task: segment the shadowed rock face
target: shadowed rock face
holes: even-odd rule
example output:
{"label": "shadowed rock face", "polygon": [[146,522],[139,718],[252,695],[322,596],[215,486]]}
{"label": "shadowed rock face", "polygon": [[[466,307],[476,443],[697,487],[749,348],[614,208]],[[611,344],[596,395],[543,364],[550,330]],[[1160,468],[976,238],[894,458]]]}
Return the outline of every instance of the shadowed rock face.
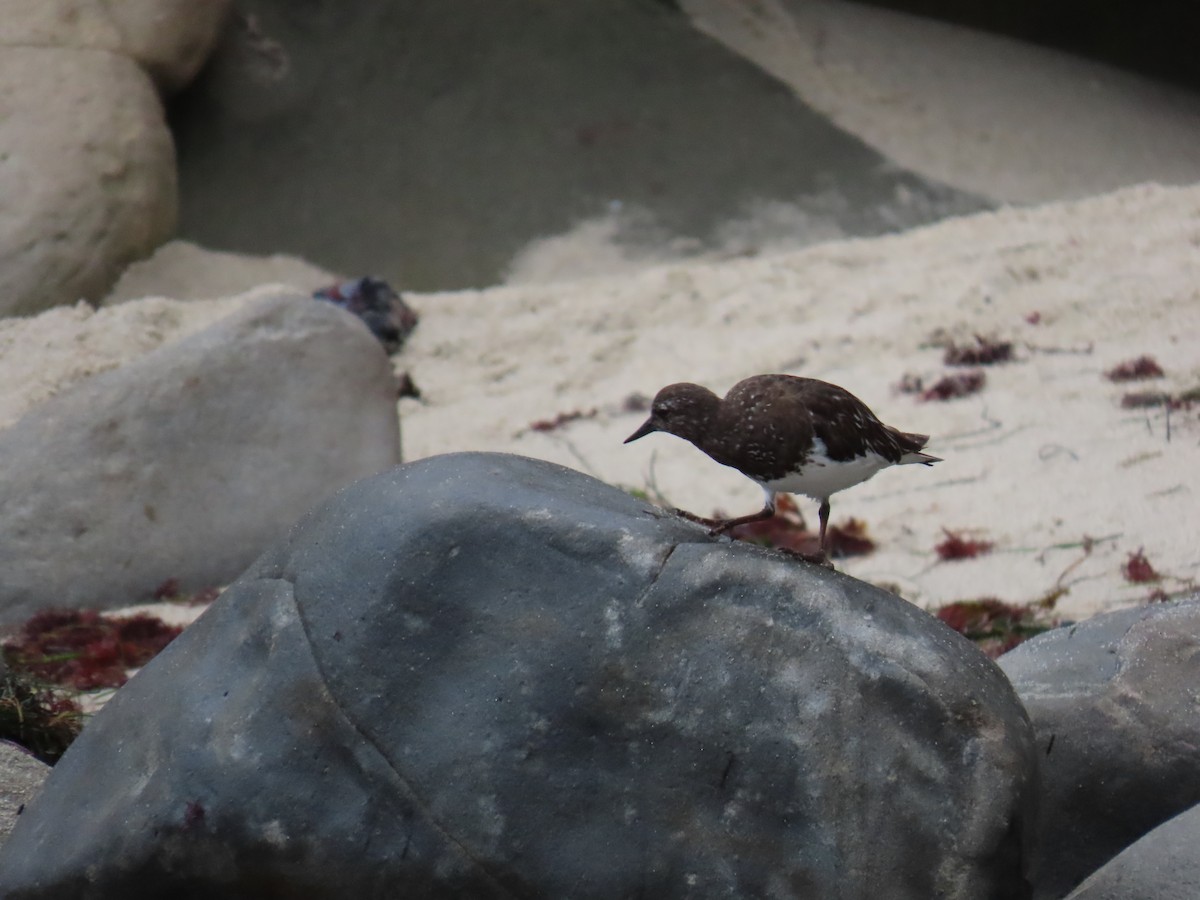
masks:
{"label": "shadowed rock face", "polygon": [[7,897],[621,897],[1026,897],[1019,859],[1034,761],[1029,723],[1002,674],[967,641],[899,598],[846,577],[743,544],[731,545],[584,475],[543,462],[495,454],[457,454],[424,460],[355,484],[296,526],[288,540],[263,556],[201,619],[118,694],[64,757],[0,854],[0,893]]}
{"label": "shadowed rock face", "polygon": [[1200,862],[1195,851],[1200,839],[1200,806],[1194,806],[1154,829],[1124,850],[1099,869],[1068,895],[1067,900],[1125,900],[1136,897],[1154,898],[1158,900],[1190,900],[1200,894]]}
{"label": "shadowed rock face", "polygon": [[[529,243],[572,232],[583,222],[596,222],[631,259],[754,252],[775,244],[802,246],[840,234],[878,234],[988,207],[987,201],[907,173],[796,100],[782,86],[697,30],[667,5],[639,0],[584,0],[549,4],[536,0],[457,0],[456,5],[339,0],[239,0],[237,15],[203,76],[173,104],[172,122],[180,159],[181,235],[204,245],[258,253],[291,252],[340,271],[378,274],[402,290],[431,291],[484,286],[502,280]],[[598,238],[583,243],[593,254],[614,248]]]}
{"label": "shadowed rock face", "polygon": [[[1187,600],[1119,611],[1051,631],[1021,645],[998,660],[1030,713],[1040,751],[1040,801],[1030,868],[1035,898],[1060,898],[1114,856],[1160,824],[1200,803],[1200,771],[1195,750],[1200,741],[1196,686],[1200,679],[1200,595]],[[1097,882],[1110,891],[1120,887],[1116,876],[1146,878],[1152,866],[1132,855]],[[1130,881],[1126,897],[1161,897],[1152,882]],[[1166,845],[1149,843],[1147,853],[1162,856]],[[1179,840],[1184,831],[1168,830],[1163,841]],[[1182,879],[1190,867],[1182,861],[1174,870]],[[1110,896],[1093,887],[1087,896]],[[1194,879],[1191,892],[1179,896],[1197,896]],[[1187,827],[1195,831],[1196,815]]]}

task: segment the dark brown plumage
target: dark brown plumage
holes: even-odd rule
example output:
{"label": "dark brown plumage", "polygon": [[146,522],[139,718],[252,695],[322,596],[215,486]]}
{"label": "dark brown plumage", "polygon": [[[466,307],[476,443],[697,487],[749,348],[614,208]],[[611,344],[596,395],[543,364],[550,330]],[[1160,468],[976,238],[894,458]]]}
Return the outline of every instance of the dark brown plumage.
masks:
{"label": "dark brown plumage", "polygon": [[841,387],[815,379],[779,374],[753,376],[735,384],[722,400],[703,386],[687,383],[672,384],[660,390],[654,399],[648,420],[624,442],[631,442],[658,430],[686,439],[718,462],[736,469],[762,486],[767,503],[760,513],[726,520],[695,519],[711,526],[715,534],[737,525],[774,515],[776,493],[803,493],[820,501],[820,541],[824,545],[831,494],[866,480],[888,466],[918,463],[929,465],[941,460],[922,452],[929,436],[907,433],[883,424],[862,401]]}

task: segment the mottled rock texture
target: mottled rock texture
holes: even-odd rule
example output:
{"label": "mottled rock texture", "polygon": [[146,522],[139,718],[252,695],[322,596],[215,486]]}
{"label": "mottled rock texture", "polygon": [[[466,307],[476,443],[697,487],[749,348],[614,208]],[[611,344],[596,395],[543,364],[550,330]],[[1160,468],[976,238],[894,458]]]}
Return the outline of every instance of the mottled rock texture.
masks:
{"label": "mottled rock texture", "polygon": [[49,766],[35,758],[25,749],[7,741],[0,741],[0,846],[5,841],[28,802],[35,796],[50,770]]}
{"label": "mottled rock texture", "polygon": [[1023,701],[1036,730],[1040,763],[1039,813],[1030,870],[1036,898],[1060,898],[1121,850],[1168,819],[1200,802],[1200,697],[1200,600],[1193,599],[1106,614],[1039,636],[1003,656],[999,662]]}
{"label": "mottled rock texture", "polygon": [[891,593],[758,547],[726,542],[580,473],[521,457],[472,453],[429,458],[356,483],[305,520],[250,568],[203,617],[120,691],[66,754],[0,854],[0,891],[7,897],[626,897],[1014,898],[1027,896],[1020,858],[1035,759],[1029,722],[1000,670],[960,636]]}

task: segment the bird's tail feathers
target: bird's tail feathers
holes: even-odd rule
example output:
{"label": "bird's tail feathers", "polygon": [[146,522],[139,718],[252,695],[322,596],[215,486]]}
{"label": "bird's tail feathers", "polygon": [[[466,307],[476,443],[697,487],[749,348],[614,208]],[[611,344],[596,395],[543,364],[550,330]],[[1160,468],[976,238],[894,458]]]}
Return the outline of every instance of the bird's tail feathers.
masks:
{"label": "bird's tail feathers", "polygon": [[914,464],[933,465],[934,463],[942,461],[942,459],[923,452],[910,452],[903,455],[899,461],[899,465],[910,464]]}
{"label": "bird's tail feathers", "polygon": [[942,460],[942,459],[921,451],[929,441],[929,435],[902,432],[892,428],[893,433],[897,439],[903,452],[898,464],[918,464],[931,465]]}

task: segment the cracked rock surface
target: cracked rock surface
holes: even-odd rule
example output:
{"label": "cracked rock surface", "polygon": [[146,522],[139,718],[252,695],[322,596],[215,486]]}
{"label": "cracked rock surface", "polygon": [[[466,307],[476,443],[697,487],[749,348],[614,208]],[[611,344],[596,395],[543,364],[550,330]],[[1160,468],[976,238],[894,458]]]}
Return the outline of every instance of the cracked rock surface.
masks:
{"label": "cracked rock surface", "polygon": [[471,453],[429,458],[354,484],[307,518],[245,573],[201,619],[120,691],[67,753],[0,853],[0,893],[7,897],[779,897],[1000,898],[1028,896],[1019,860],[1031,799],[1034,746],[1028,720],[1000,670],[960,636],[897,597],[837,573],[720,539],[578,472],[514,455]]}

